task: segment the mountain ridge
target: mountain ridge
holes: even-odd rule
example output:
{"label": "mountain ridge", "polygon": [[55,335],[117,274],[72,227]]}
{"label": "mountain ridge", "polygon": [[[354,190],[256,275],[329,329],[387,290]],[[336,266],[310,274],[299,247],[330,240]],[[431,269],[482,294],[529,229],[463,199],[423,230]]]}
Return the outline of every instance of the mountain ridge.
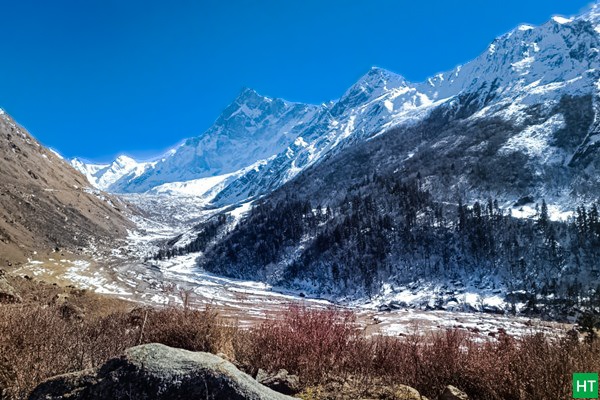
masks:
{"label": "mountain ridge", "polygon": [[6,262],[10,266],[14,261],[22,262],[37,252],[46,253],[67,251],[80,254],[83,249],[96,244],[109,248],[115,241],[126,237],[128,228],[133,226],[128,217],[128,205],[116,198],[96,190],[89,190],[85,177],[74,169],[53,151],[44,147],[22,127],[3,111],[0,111],[0,169],[2,176],[0,183],[0,262]]}
{"label": "mountain ridge", "polygon": [[[523,24],[493,40],[482,54],[465,64],[417,83],[410,82],[400,75],[378,67],[371,68],[335,102],[319,106],[292,103],[259,95],[254,89],[244,88],[204,134],[185,140],[183,144],[138,176],[126,175],[107,188],[116,192],[146,192],[167,183],[182,187],[186,181],[224,176],[210,201],[219,206],[247,200],[268,193],[296,176],[308,167],[348,146],[361,142],[397,126],[419,123],[443,103],[460,104],[459,95],[469,99],[469,106],[482,118],[496,116],[506,119],[524,120],[527,108],[536,104],[558,104],[565,95],[580,96],[596,93],[595,83],[600,79],[598,5],[586,12],[574,18],[554,17],[537,27]],[[297,117],[301,117],[299,129],[277,137],[278,141],[273,142],[238,146],[233,141],[249,136],[256,140],[265,140],[265,136],[281,134],[281,113],[275,115],[275,122],[265,112],[292,106],[309,107],[315,113],[295,115],[285,122],[298,125]],[[504,150],[522,148],[528,142],[547,147],[533,131],[509,142]],[[250,153],[232,163],[229,154],[219,156],[218,152],[227,153],[238,148],[236,155]],[[558,118],[541,129],[560,129],[562,121]],[[573,157],[575,161],[588,153],[589,146],[582,146]],[[263,134],[255,138],[257,117],[260,121]],[[596,142],[594,134],[586,142],[593,147]],[[264,106],[276,102],[278,107]]]}

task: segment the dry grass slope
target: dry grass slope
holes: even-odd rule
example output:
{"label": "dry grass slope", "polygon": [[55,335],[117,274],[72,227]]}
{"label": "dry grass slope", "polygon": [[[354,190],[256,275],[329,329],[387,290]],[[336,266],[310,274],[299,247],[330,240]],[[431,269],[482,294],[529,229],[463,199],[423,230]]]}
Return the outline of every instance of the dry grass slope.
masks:
{"label": "dry grass slope", "polygon": [[0,116],[0,267],[5,267],[10,263],[22,261],[34,251],[49,252],[57,247],[74,251],[89,244],[91,237],[99,243],[111,243],[113,239],[125,237],[127,227],[131,224],[124,214],[126,205],[116,199],[104,194],[102,199],[85,189],[90,186],[87,179],[54,153],[38,143],[25,129],[16,124],[14,120],[3,112]]}

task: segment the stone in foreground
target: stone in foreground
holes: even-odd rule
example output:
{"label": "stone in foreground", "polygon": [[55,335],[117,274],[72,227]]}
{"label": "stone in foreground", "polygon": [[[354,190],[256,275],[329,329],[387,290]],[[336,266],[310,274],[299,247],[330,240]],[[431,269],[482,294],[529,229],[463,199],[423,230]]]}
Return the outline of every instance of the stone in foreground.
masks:
{"label": "stone in foreground", "polygon": [[295,395],[301,391],[300,381],[298,376],[289,374],[287,370],[281,369],[275,374],[270,374],[260,368],[255,379],[261,384],[281,393],[289,395]]}
{"label": "stone in foreground", "polygon": [[459,389],[451,385],[448,385],[445,389],[440,398],[440,400],[467,400],[469,399],[467,395]]}
{"label": "stone in foreground", "polygon": [[231,363],[210,353],[194,352],[172,348],[159,344],[148,344],[127,349],[122,357],[110,360],[98,369],[78,372],[54,377],[40,384],[30,395],[30,400],[54,400],[67,398],[71,400],[132,399],[149,399],[166,400],[189,399],[238,400],[284,400],[293,398],[276,392],[260,384],[248,375],[240,371]]}

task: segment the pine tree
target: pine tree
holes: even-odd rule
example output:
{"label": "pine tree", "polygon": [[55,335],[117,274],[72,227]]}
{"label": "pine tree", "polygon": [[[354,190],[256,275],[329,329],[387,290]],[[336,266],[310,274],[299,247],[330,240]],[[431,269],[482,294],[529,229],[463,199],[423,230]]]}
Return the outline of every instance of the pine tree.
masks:
{"label": "pine tree", "polygon": [[541,210],[538,217],[538,224],[544,231],[548,225],[549,221],[548,208],[546,203],[544,199],[542,201]]}

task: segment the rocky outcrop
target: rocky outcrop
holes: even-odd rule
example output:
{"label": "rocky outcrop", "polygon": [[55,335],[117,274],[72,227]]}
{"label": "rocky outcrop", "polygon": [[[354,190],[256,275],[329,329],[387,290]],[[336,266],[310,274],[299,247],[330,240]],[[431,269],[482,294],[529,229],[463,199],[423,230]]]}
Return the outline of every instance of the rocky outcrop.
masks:
{"label": "rocky outcrop", "polygon": [[188,399],[239,400],[283,400],[292,398],[274,391],[260,384],[250,376],[240,371],[231,363],[210,353],[194,352],[172,348],[159,344],[148,344],[128,349],[123,356],[109,361],[96,370],[88,370],[54,377],[40,384],[30,395],[30,400],[48,400],[69,398],[71,400],[132,399],[150,399],[165,400]]}
{"label": "rocky outcrop", "polygon": [[469,400],[468,395],[463,392],[459,389],[451,385],[448,385],[440,397],[440,400]]}

